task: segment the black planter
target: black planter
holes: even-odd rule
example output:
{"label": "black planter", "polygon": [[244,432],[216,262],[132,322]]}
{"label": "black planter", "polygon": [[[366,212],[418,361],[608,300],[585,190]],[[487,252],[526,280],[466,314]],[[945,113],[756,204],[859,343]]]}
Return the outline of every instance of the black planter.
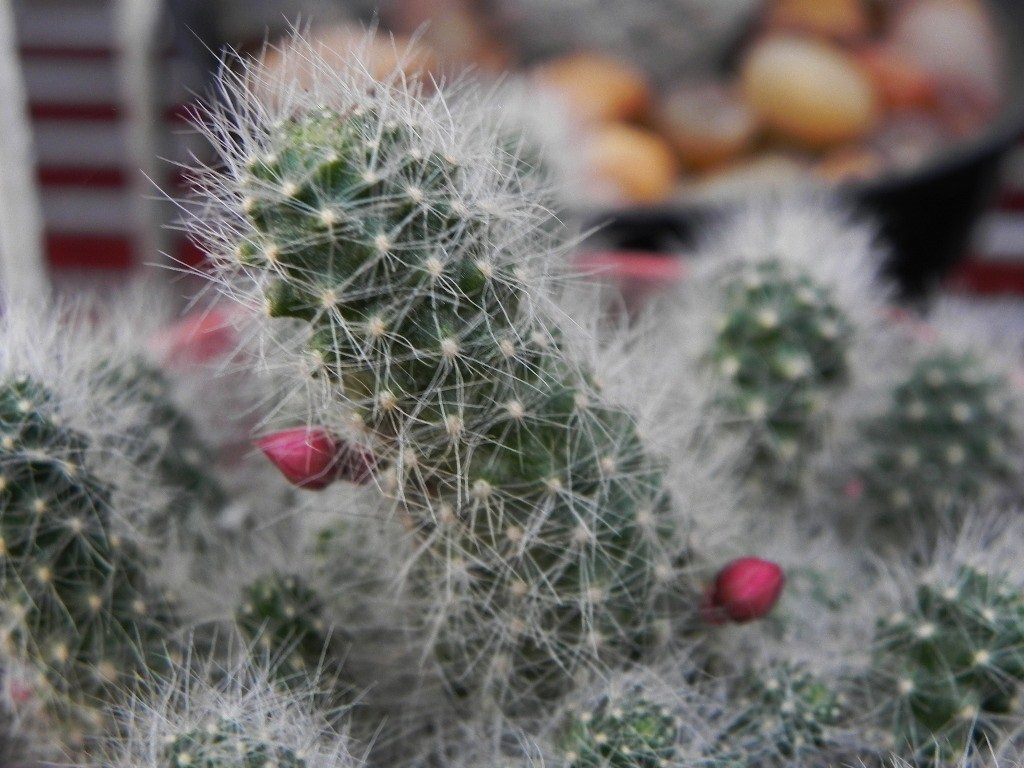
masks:
{"label": "black planter", "polygon": [[[913,172],[894,174],[876,180],[838,187],[836,191],[877,223],[891,253],[887,268],[907,300],[925,300],[951,268],[965,255],[971,235],[980,214],[990,205],[996,192],[1001,160],[1017,141],[1024,137],[1024,0],[987,0],[997,28],[1003,35],[1007,76],[1005,104],[997,119],[976,137],[953,148]],[[599,228],[594,240],[602,248],[653,251],[670,251],[690,244],[697,229],[720,212],[705,205],[687,206],[683,204],[609,211],[590,216],[589,224]]]}

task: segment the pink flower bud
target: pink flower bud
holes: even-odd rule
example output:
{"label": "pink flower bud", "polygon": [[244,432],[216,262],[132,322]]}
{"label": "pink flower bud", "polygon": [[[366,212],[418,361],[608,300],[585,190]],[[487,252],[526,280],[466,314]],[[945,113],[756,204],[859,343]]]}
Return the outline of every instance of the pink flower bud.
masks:
{"label": "pink flower bud", "polygon": [[338,446],[332,435],[324,429],[315,427],[297,427],[272,434],[257,440],[256,445],[281,472],[288,481],[299,487],[314,490],[323,489],[337,479],[336,467]]}
{"label": "pink flower bud", "polygon": [[751,557],[746,557],[732,561],[718,573],[713,584],[705,594],[701,613],[709,623],[720,624],[728,621],[745,622],[764,617],[772,610],[783,589],[785,578],[782,568],[773,562]]}

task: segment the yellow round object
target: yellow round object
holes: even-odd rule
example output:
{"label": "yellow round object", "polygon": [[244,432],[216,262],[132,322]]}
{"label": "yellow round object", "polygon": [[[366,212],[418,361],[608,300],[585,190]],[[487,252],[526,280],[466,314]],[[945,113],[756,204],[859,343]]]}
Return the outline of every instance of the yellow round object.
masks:
{"label": "yellow round object", "polygon": [[872,83],[853,58],[834,46],[822,41],[789,35],[766,38],[752,48],[741,67],[741,88],[744,98],[769,128],[781,137],[817,149],[861,138],[871,130],[879,116],[879,100]]}
{"label": "yellow round object", "polygon": [[749,107],[732,89],[714,82],[698,82],[678,85],[663,98],[658,114],[657,122],[661,132],[671,141],[687,168],[705,171],[725,164],[739,157],[751,147],[759,126],[757,118]]}
{"label": "yellow round object", "polygon": [[608,203],[654,203],[665,199],[674,188],[679,170],[675,155],[668,143],[658,135],[650,131],[623,123],[609,122],[596,127],[589,146],[592,166],[597,177],[598,186],[603,188]]}
{"label": "yellow round object", "polygon": [[545,63],[535,70],[534,77],[543,87],[551,88],[565,99],[576,116],[586,121],[636,120],[642,118],[648,109],[652,98],[650,86],[643,74],[631,65],[608,55],[579,51]]}
{"label": "yellow round object", "polygon": [[870,22],[866,8],[862,0],[776,0],[767,16],[767,27],[771,29],[783,29],[820,37],[826,37],[839,40],[856,40],[866,36],[870,28]]}

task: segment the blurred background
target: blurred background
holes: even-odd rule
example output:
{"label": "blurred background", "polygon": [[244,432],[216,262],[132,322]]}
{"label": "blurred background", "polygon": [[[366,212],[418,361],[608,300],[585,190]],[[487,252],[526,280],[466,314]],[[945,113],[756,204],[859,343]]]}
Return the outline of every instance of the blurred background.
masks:
{"label": "blurred background", "polygon": [[322,41],[325,50],[342,52],[371,22],[395,37],[395,44],[380,47],[381,67],[414,36],[425,51],[419,61],[441,77],[470,67],[481,79],[519,78],[539,95],[540,122],[556,123],[573,148],[581,193],[569,202],[573,215],[603,228],[585,247],[640,264],[685,250],[698,224],[744,197],[815,183],[841,192],[878,223],[893,249],[890,268],[910,300],[926,300],[938,292],[991,299],[1024,295],[1024,3],[1015,0],[432,0],[5,0],[8,102],[0,158],[14,180],[0,186],[6,229],[27,231],[5,247],[8,275],[29,271],[36,246],[47,278],[61,287],[108,280],[154,266],[201,265],[203,255],[174,227],[187,166],[209,154],[189,123],[189,105],[208,95],[225,47],[261,56],[265,44],[283,45],[295,25]]}

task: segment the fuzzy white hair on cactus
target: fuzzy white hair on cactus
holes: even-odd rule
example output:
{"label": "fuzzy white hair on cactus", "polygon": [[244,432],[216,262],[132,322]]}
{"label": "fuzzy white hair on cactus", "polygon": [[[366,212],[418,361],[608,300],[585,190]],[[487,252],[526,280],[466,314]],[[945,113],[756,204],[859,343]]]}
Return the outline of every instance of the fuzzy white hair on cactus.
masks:
{"label": "fuzzy white hair on cactus", "polygon": [[104,723],[102,708],[165,663],[177,619],[170,598],[153,582],[155,558],[144,550],[134,525],[193,508],[191,492],[167,482],[166,445],[149,440],[148,433],[166,403],[154,404],[164,396],[159,373],[146,370],[136,351],[117,344],[118,330],[102,325],[90,304],[31,310],[19,306],[0,321],[0,538],[3,543],[4,567],[0,583],[5,598],[0,607],[5,633],[4,654],[33,669],[38,687],[33,693],[59,726],[46,735],[66,749],[77,749],[98,733]]}
{"label": "fuzzy white hair on cactus", "polygon": [[[550,209],[555,197],[552,174],[544,172],[544,149],[517,138],[521,131],[497,96],[466,80],[445,84],[443,93],[423,78],[399,69],[380,81],[364,68],[360,47],[351,50],[345,67],[326,60],[298,34],[285,49],[284,63],[270,71],[251,61],[237,61],[238,71],[224,67],[218,96],[198,118],[198,127],[218,151],[227,166],[193,168],[198,208],[184,223],[209,250],[216,269],[211,277],[225,294],[260,314],[281,314],[285,303],[298,299],[314,321],[335,322],[358,356],[403,359],[414,352],[394,327],[418,300],[457,284],[456,266],[468,260],[480,274],[496,275],[495,290],[510,278],[502,270],[514,271],[516,287],[527,273],[540,282],[567,249]],[[319,344],[307,349],[309,327],[277,320],[262,332],[266,366],[272,369],[316,373],[332,363]],[[331,249],[334,237],[360,244],[374,259],[345,275],[340,263],[325,275],[285,269],[289,254],[304,248]],[[351,301],[389,291],[388,275],[421,251],[427,255],[418,267],[425,278],[366,317],[347,318],[344,314]],[[282,129],[318,115],[319,125],[304,140],[326,142],[317,155],[280,176],[273,168],[292,156],[281,152]],[[297,184],[304,190],[294,207],[310,217],[312,229],[265,232],[251,215],[261,207],[292,199],[288,189]],[[340,435],[351,433],[352,416],[337,407],[337,382],[317,376],[304,377],[323,406],[320,425]],[[346,387],[341,396],[386,413],[399,405],[386,385],[377,381],[364,388]],[[366,149],[358,159],[329,145],[331,114],[358,126],[350,137]],[[402,215],[380,218],[381,214],[405,206],[428,217],[453,215],[466,223],[436,231]],[[544,292],[523,291],[520,312],[553,310]],[[438,339],[453,366],[464,360],[457,336]],[[340,163],[350,164],[341,180],[314,170],[339,167]],[[494,339],[494,347],[519,346],[515,335]],[[350,185],[340,196],[323,184]],[[458,173],[458,185],[446,189],[450,172]],[[488,362],[477,367],[476,375],[486,375]],[[300,88],[295,78],[313,76]],[[285,271],[292,288],[283,291]],[[414,438],[405,431],[399,441]]]}
{"label": "fuzzy white hair on cactus", "polygon": [[853,514],[871,524],[880,524],[888,531],[932,524],[943,517],[963,515],[965,510],[995,502],[1013,482],[1017,467],[1024,458],[1024,391],[1013,382],[1019,368],[1016,359],[1005,356],[1005,344],[1013,326],[1006,305],[995,304],[984,311],[968,312],[961,302],[941,300],[925,318],[895,316],[885,334],[900,341],[875,367],[860,396],[861,412],[852,424],[844,469],[863,485],[863,499],[857,501]]}
{"label": "fuzzy white hair on cactus", "polygon": [[[297,32],[279,66],[269,69],[239,56],[236,70],[223,67],[217,96],[197,116],[197,127],[216,147],[228,170],[200,166],[192,169],[201,207],[185,224],[212,250],[212,256],[225,273],[244,272],[261,284],[266,277],[243,266],[248,256],[238,253],[253,248],[273,264],[279,252],[294,243],[269,241],[255,233],[243,214],[279,197],[288,198],[311,180],[309,170],[276,182],[260,181],[259,170],[279,160],[273,133],[298,116],[316,113],[367,117],[360,139],[373,148],[401,126],[403,146],[389,152],[370,151],[352,171],[356,183],[372,184],[390,178],[410,202],[432,206],[442,203],[504,224],[490,233],[492,252],[498,252],[505,239],[536,238],[538,227],[551,218],[543,203],[551,201],[550,178],[539,172],[528,177],[534,185],[530,199],[509,189],[509,164],[516,157],[498,149],[515,135],[515,126],[504,128],[501,102],[467,79],[444,84],[444,94],[423,76],[397,69],[381,81],[364,68],[362,55],[375,37],[370,31],[363,47],[353,47],[342,66],[327,60]],[[425,158],[435,156],[466,171],[457,197],[451,200],[419,199],[431,189],[434,171],[429,165],[416,169],[395,158]],[[350,205],[325,199],[309,203],[309,212],[327,231],[367,212],[365,205]],[[387,256],[391,239],[389,232],[369,231],[364,234],[366,245]],[[251,285],[248,292],[253,309],[264,309],[263,293]],[[533,266],[542,272],[547,252],[541,248],[523,267]],[[222,286],[238,299],[239,282],[232,281]],[[310,81],[299,87],[299,73],[313,73]],[[332,150],[326,149],[322,160],[330,163]],[[320,286],[339,291],[341,286]]]}
{"label": "fuzzy white hair on cactus", "polygon": [[854,384],[878,353],[876,336],[887,292],[879,275],[881,253],[872,224],[858,219],[838,201],[820,192],[801,190],[787,195],[750,201],[715,220],[688,255],[693,266],[687,279],[651,309],[666,318],[659,338],[679,351],[662,371],[694,393],[711,432],[733,439],[737,446],[740,471],[755,488],[788,495],[809,485],[816,458],[829,435],[831,402]]}
{"label": "fuzzy white hair on cactus", "polygon": [[686,654],[677,652],[649,667],[617,672],[587,685],[568,699],[558,713],[543,725],[544,741],[553,757],[566,765],[581,768],[598,765],[656,766],[688,761],[706,753],[704,740],[713,730],[708,718],[710,700],[698,686],[680,682],[697,670]]}
{"label": "fuzzy white hair on cactus", "polygon": [[820,189],[810,187],[751,200],[738,205],[704,230],[690,256],[694,269],[714,272],[736,263],[758,263],[767,259],[779,259],[807,271],[816,283],[835,293],[838,302],[851,314],[854,324],[872,326],[880,321],[880,310],[893,295],[893,287],[880,277],[881,263],[886,254],[874,224],[848,207],[838,198]]}
{"label": "fuzzy white hair on cactus", "polygon": [[[90,323],[91,306],[80,301],[77,306],[62,306],[56,309],[35,304],[11,305],[0,319],[0,375],[7,379],[23,376],[46,385],[58,406],[59,416],[68,426],[89,435],[95,446],[117,444],[136,427],[146,421],[145,409],[132,393],[121,388],[109,387],[98,390],[94,388],[97,361],[105,358],[129,364],[131,351],[118,341],[112,327]],[[107,455],[97,452],[95,461],[111,463],[110,472],[130,483],[137,468],[131,467],[124,452]]]}
{"label": "fuzzy white hair on cactus", "polygon": [[904,575],[895,579],[906,587],[909,572],[918,572],[917,581],[922,579],[936,583],[953,580],[959,568],[965,566],[999,575],[1009,586],[1024,590],[1024,562],[1019,555],[1019,542],[1024,540],[1024,520],[1017,506],[991,505],[972,505],[970,512],[963,519],[943,522],[937,526],[937,530],[929,535],[921,531],[920,537],[910,543],[910,551],[914,553],[914,560],[924,564],[922,577],[920,569],[894,567],[895,571]]}
{"label": "fuzzy white hair on cactus", "polygon": [[119,719],[125,725],[124,735],[112,740],[104,755],[104,763],[119,768],[174,768],[227,765],[258,766],[274,765],[284,768],[357,768],[364,764],[365,747],[354,744],[345,732],[332,726],[313,704],[317,693],[314,682],[305,689],[284,689],[274,684],[272,675],[248,658],[224,667],[216,662],[189,657],[149,690],[124,706]]}
{"label": "fuzzy white hair on cactus", "polygon": [[1024,675],[1024,587],[1019,556],[1013,544],[1021,534],[1020,516],[1003,510],[982,510],[958,526],[949,526],[919,543],[926,554],[915,559],[918,564],[888,561],[878,592],[888,591],[892,609],[878,622],[872,646],[873,701],[892,729],[893,740],[902,754],[913,754],[919,759],[953,761],[967,754],[982,755],[990,745],[1005,744],[1005,736],[1016,728],[1020,718],[1020,690]]}

